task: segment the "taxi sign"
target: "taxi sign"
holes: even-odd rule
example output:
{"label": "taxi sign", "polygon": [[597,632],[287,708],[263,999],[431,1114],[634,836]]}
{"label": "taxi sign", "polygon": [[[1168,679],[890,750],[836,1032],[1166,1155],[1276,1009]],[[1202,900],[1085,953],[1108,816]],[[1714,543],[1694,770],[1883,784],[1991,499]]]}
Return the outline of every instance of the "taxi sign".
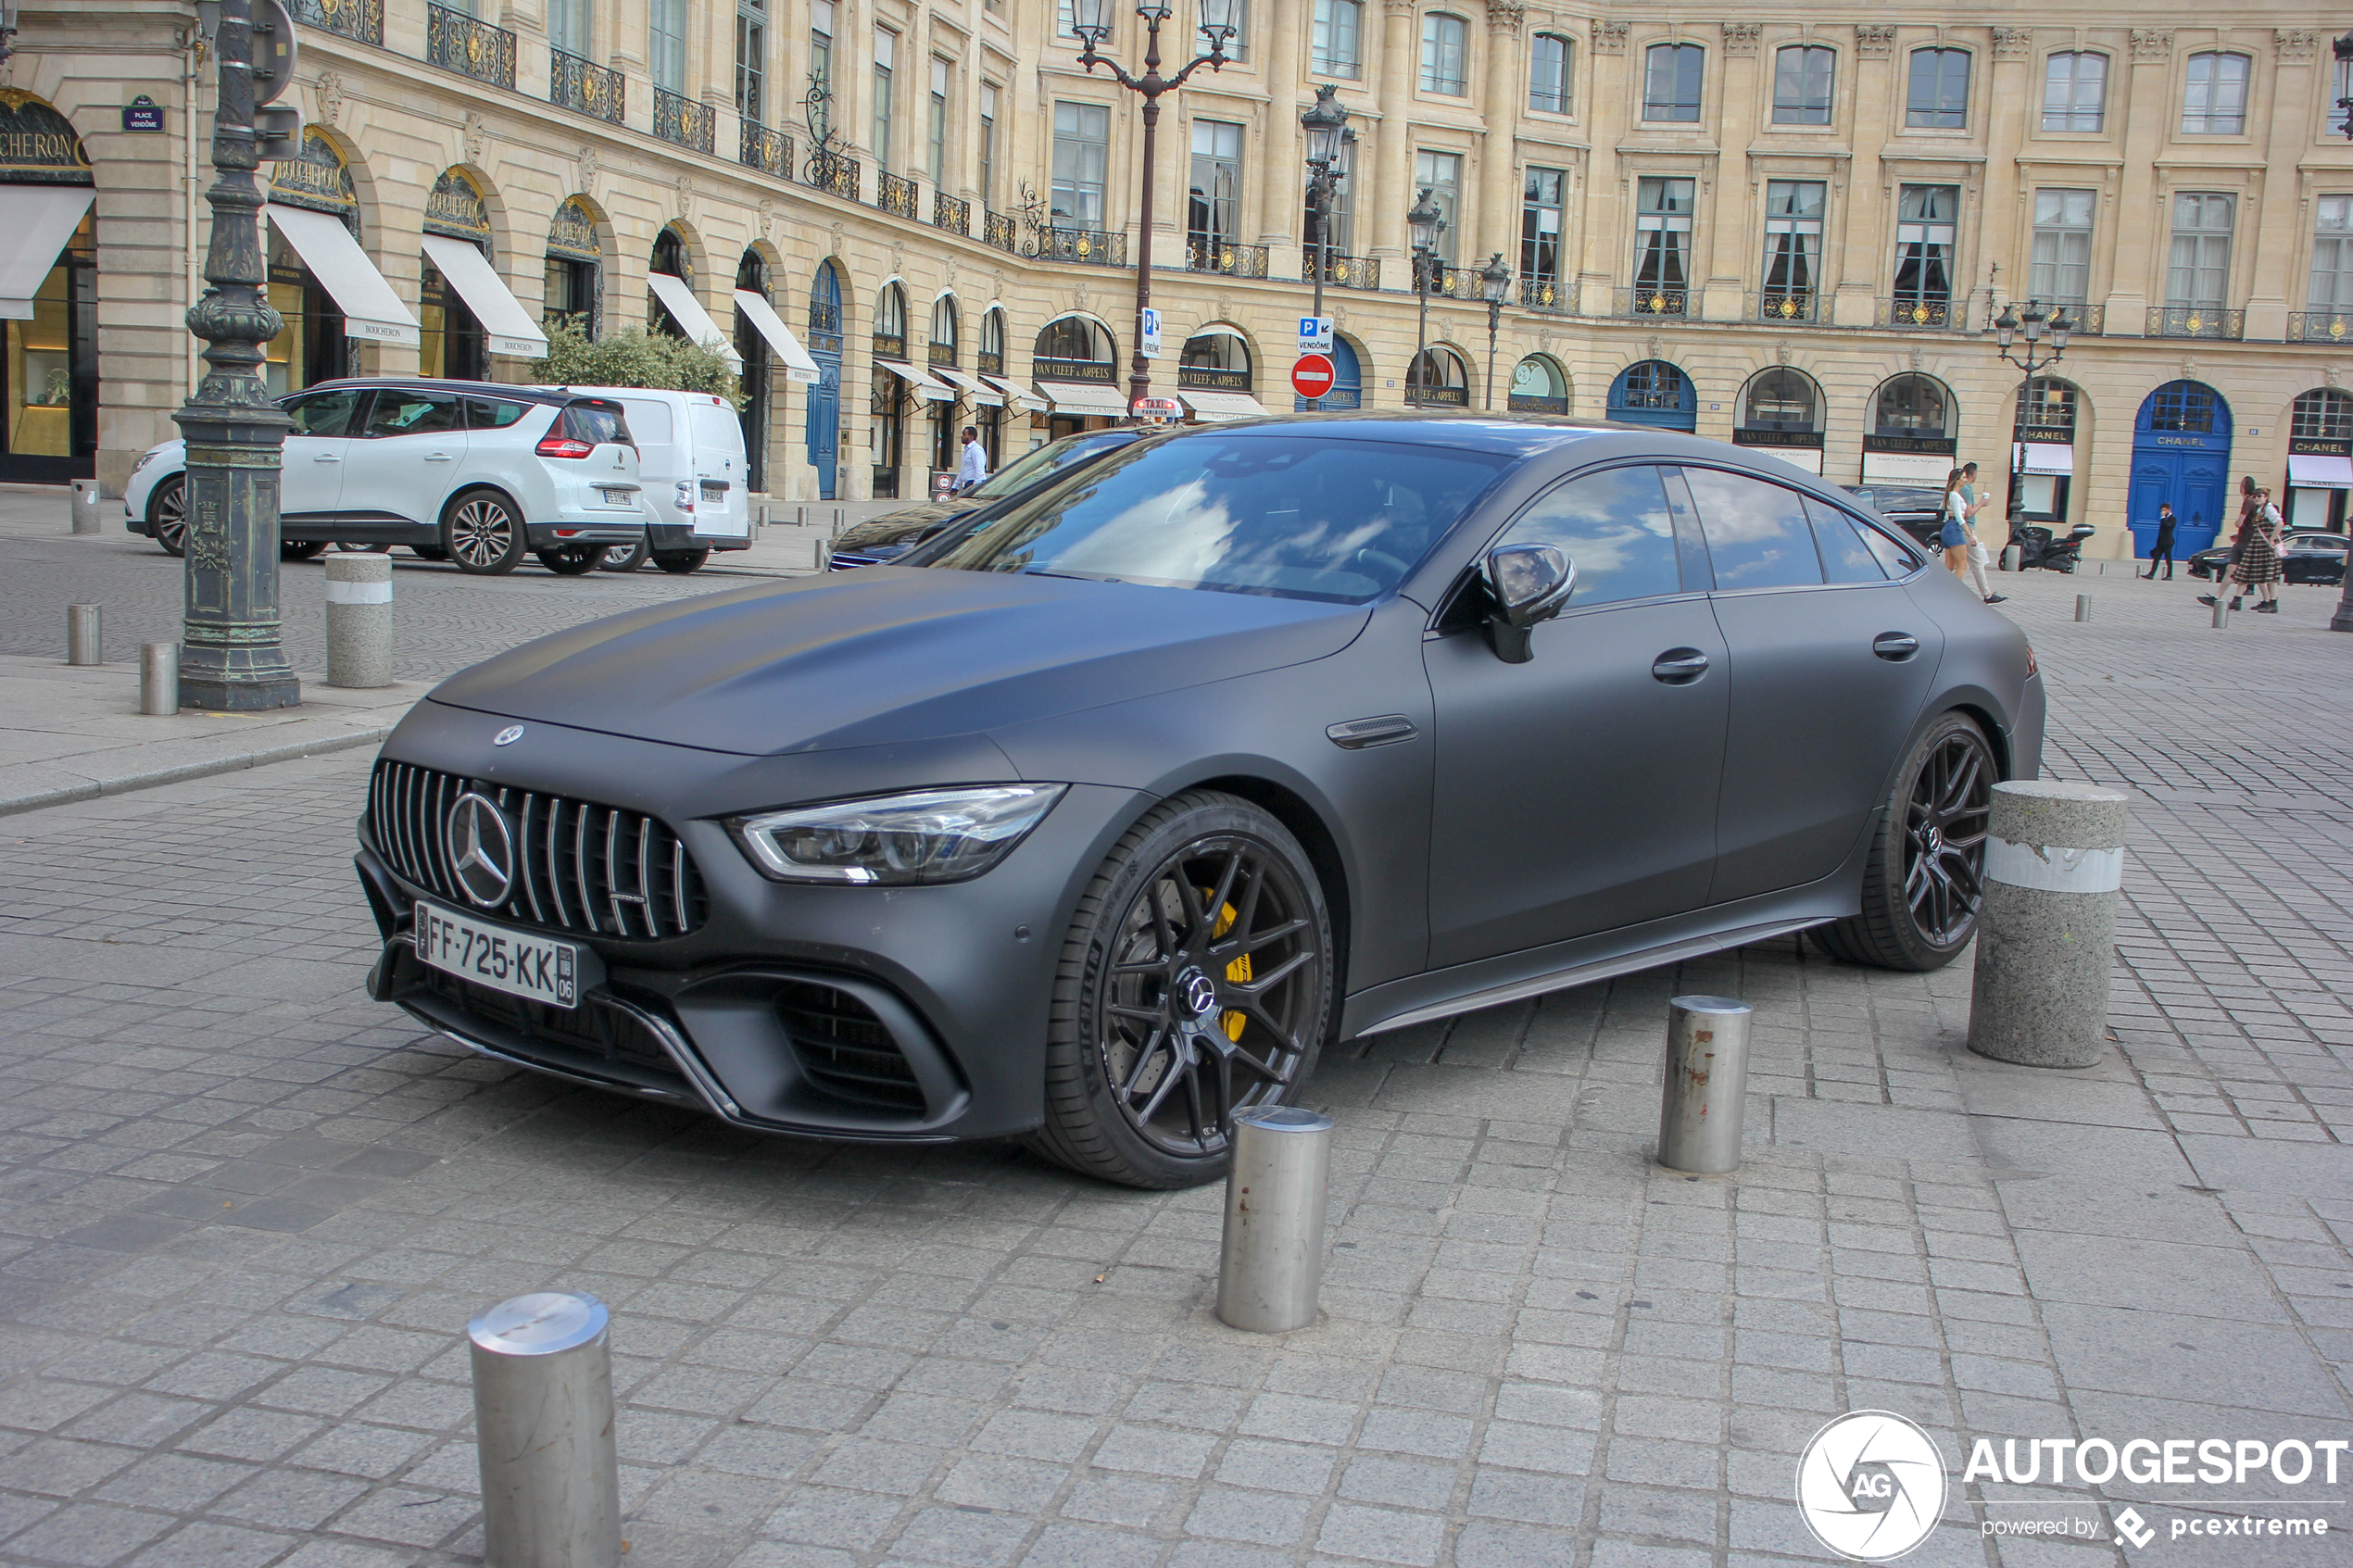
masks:
{"label": "taxi sign", "polygon": [[1181,422],[1184,415],[1183,406],[1174,398],[1144,397],[1133,400],[1130,407],[1130,417],[1140,422],[1155,422],[1169,423]]}
{"label": "taxi sign", "polygon": [[1300,397],[1312,400],[1323,398],[1331,389],[1336,378],[1335,368],[1330,358],[1319,354],[1306,354],[1300,357],[1290,372],[1290,383],[1295,393]]}

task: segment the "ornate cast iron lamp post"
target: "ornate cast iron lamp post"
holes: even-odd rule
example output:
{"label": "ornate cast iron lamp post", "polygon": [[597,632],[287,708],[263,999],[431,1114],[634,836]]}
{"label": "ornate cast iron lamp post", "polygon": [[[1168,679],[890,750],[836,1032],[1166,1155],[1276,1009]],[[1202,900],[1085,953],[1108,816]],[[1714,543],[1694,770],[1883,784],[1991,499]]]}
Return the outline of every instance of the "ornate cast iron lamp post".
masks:
{"label": "ornate cast iron lamp post", "polygon": [[1150,361],[1144,350],[1144,329],[1150,300],[1157,130],[1161,97],[1179,88],[1203,65],[1219,71],[1227,59],[1224,45],[1236,33],[1239,0],[1200,0],[1202,20],[1198,31],[1210,42],[1209,53],[1194,57],[1172,77],[1161,74],[1160,31],[1172,13],[1171,0],[1140,0],[1135,11],[1148,28],[1143,76],[1137,77],[1097,52],[1111,31],[1110,0],[1073,0],[1073,31],[1083,42],[1079,62],[1090,74],[1101,64],[1119,84],[1143,97],[1143,166],[1136,268],[1136,334],[1130,381],[1130,412],[1150,395]]}
{"label": "ornate cast iron lamp post", "polygon": [[1493,253],[1489,263],[1479,270],[1482,295],[1488,307],[1488,352],[1482,406],[1490,412],[1492,408],[1492,381],[1501,310],[1509,288],[1512,273],[1503,263],[1500,253]]}
{"label": "ornate cast iron lamp post", "polygon": [[[2014,315],[2007,301],[1994,325],[1997,351],[2004,360],[2023,370],[2027,379],[2020,399],[2021,415],[2031,409],[2033,385],[2038,370],[2045,370],[2062,358],[2074,323],[2067,317],[2063,304],[2046,316],[2039,301],[2029,300],[2022,314]],[[2023,509],[2024,442],[2014,433],[2009,493],[2007,509],[2007,544],[2018,540]],[[2017,358],[2009,352],[2021,332],[2026,339],[2025,358]],[[2050,353],[2039,358],[2036,354],[2047,324],[2050,339]]]}
{"label": "ornate cast iron lamp post", "polygon": [[1315,102],[1302,113],[1299,119],[1306,138],[1306,162],[1310,172],[1309,194],[1315,222],[1314,244],[1314,301],[1311,312],[1319,320],[1323,314],[1323,294],[1330,259],[1329,230],[1331,207],[1339,182],[1346,172],[1340,167],[1349,110],[1336,100],[1337,84],[1327,82],[1317,85]]}
{"label": "ornate cast iron lamp post", "polygon": [[1409,382],[1409,404],[1421,401],[1413,395],[1416,388],[1426,388],[1428,382],[1427,340],[1427,301],[1437,259],[1437,245],[1448,226],[1432,196],[1432,187],[1422,187],[1416,206],[1405,215],[1413,259],[1415,288],[1417,297],[1417,350]]}

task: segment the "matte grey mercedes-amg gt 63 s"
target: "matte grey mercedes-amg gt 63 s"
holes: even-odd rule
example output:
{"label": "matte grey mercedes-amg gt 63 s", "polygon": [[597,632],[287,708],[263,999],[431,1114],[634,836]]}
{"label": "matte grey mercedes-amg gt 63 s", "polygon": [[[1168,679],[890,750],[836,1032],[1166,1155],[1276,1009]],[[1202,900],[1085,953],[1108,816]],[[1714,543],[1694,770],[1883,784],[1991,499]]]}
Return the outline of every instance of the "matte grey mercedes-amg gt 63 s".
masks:
{"label": "matte grey mercedes-amg gt 63 s", "polygon": [[1013,1135],[1082,1173],[1151,1187],[1219,1175],[1234,1109],[1299,1098],[1326,1045],[1804,929],[1837,959],[1919,971],[1946,963],[1971,935],[1993,784],[2036,773],[2045,705],[2029,646],[2014,626],[1837,492],[1769,456],[1676,433],[1529,420],[1386,414],[1209,427],[1148,438],[1018,505],[928,563],[780,581],[633,612],[529,643],[446,681],[387,741],[373,774],[358,866],[385,940],[371,992],[478,1051],[579,1081],[701,1107],[736,1125],[824,1137],[906,1143]]}

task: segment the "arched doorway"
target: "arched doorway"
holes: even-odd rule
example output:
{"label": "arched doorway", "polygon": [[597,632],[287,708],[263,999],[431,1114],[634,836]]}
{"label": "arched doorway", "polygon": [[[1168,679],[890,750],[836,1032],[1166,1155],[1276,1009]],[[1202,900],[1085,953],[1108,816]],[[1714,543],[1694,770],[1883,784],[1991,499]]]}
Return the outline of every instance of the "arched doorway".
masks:
{"label": "arched doorway", "polygon": [[[736,313],[735,345],[743,361],[739,389],[742,399],[738,411],[747,457],[746,483],[750,493],[767,492],[767,467],[774,363],[768,342],[750,314],[739,305]],[[771,291],[769,269],[764,257],[755,249],[746,249],[740,259],[736,281],[736,290],[767,299]]]}
{"label": "arched doorway", "polygon": [[[942,474],[950,485],[961,460],[960,425],[958,420],[961,383],[947,377],[934,378],[948,381],[952,395],[947,400],[933,400],[930,406],[933,485],[942,489]],[[961,369],[961,312],[952,294],[943,293],[935,299],[932,308],[925,367],[937,370],[957,371]]]}
{"label": "arched doorway", "polygon": [[2329,386],[2306,391],[2295,399],[2291,410],[2285,520],[2292,529],[2342,532],[2347,514],[2348,491],[2353,491],[2353,395]]}
{"label": "arched doorway", "polygon": [[842,298],[839,273],[831,258],[821,262],[812,281],[808,301],[805,345],[818,370],[818,379],[810,388],[805,425],[808,458],[817,473],[819,499],[837,500],[837,470],[840,443],[840,383],[843,352]]}
{"label": "arched doorway", "polygon": [[2019,467],[2020,522],[2061,528],[2069,516],[2081,399],[2080,389],[2070,383],[2054,377],[2037,377],[2020,387],[2015,399],[2013,441],[2018,445],[2014,456]]}
{"label": "arched doorway", "polygon": [[560,206],[550,225],[546,246],[542,322],[549,331],[573,326],[592,340],[600,335],[603,251],[600,214],[589,198],[575,194]]}
{"label": "arched doorway", "polygon": [[1804,371],[1782,366],[1768,369],[1753,377],[1741,395],[1740,416],[1731,437],[1736,445],[1760,448],[1817,476],[1823,471],[1825,400],[1817,383]]}
{"label": "arched doorway", "polygon": [[1363,395],[1362,358],[1352,340],[1335,333],[1330,358],[1334,367],[1334,383],[1324,397],[1313,400],[1293,395],[1294,410],[1301,412],[1333,412],[1356,410],[1362,407]]}
{"label": "arched doorway", "polygon": [[1052,407],[1049,425],[1049,439],[1106,426],[1127,416],[1127,400],[1116,383],[1116,347],[1109,329],[1095,318],[1073,314],[1056,319],[1040,331],[1033,348],[1032,374],[1038,390]]}
{"label": "arched doorway", "polygon": [[1467,370],[1462,356],[1445,345],[1431,345],[1418,354],[1409,367],[1405,401],[1409,407],[1468,408]]}
{"label": "arched doorway", "polygon": [[900,495],[900,471],[903,462],[907,391],[901,370],[906,367],[907,338],[906,302],[903,289],[896,282],[886,284],[877,296],[871,344],[870,389],[870,442],[871,497],[896,498]]}
{"label": "arched doorway", "polygon": [[98,408],[96,261],[93,217],[94,180],[85,150],[67,119],[44,102],[17,89],[0,90],[0,143],[8,152],[0,164],[0,206],[14,232],[0,273],[0,376],[5,376],[5,422],[0,424],[0,479],[52,484],[95,477]]}
{"label": "arched doorway", "polygon": [[2128,514],[2136,556],[2146,556],[2160,504],[2171,503],[2177,521],[2175,554],[2183,558],[2211,546],[2227,519],[2232,420],[2228,404],[2217,391],[2203,383],[2182,379],[2156,388],[2142,403],[2135,420]]}
{"label": "arched doorway", "polygon": [[491,354],[535,358],[546,353],[546,340],[514,299],[495,269],[489,207],[480,182],[467,169],[445,169],[429,194],[425,212],[420,310],[422,332],[419,368],[424,376],[466,380],[488,380]]}
{"label": "arched doorway", "polygon": [[1006,415],[1004,384],[1006,328],[1003,311],[992,306],[983,314],[975,365],[981,385],[988,390],[988,397],[975,394],[976,420],[991,472],[1003,464],[1003,433]]}
{"label": "arched doorway", "polygon": [[1203,327],[1184,344],[1177,373],[1178,396],[1198,422],[1217,422],[1264,416],[1267,411],[1254,396],[1252,355],[1249,344],[1238,329],[1221,324]]}
{"label": "arched doorway", "polygon": [[1508,389],[1507,403],[1508,411],[1567,415],[1571,409],[1570,382],[1564,369],[1550,355],[1533,354],[1525,357],[1514,369]]}
{"label": "arched doorway", "polygon": [[273,162],[265,214],[268,219],[269,298],[286,326],[265,348],[264,381],[272,396],[351,372],[348,342],[352,339],[421,347],[420,325],[360,247],[359,207],[354,180],[340,145],[318,127],[307,127],[299,157]]}
{"label": "arched doorway", "polygon": [[1610,420],[1688,432],[1696,429],[1695,388],[1679,366],[1655,359],[1637,362],[1621,370],[1612,383],[1607,397],[1606,413]]}
{"label": "arched doorway", "polygon": [[1873,395],[1869,424],[1863,440],[1862,480],[1864,483],[1942,488],[1954,464],[1957,446],[1957,408],[1950,390],[1933,377],[1907,372],[1884,382]]}

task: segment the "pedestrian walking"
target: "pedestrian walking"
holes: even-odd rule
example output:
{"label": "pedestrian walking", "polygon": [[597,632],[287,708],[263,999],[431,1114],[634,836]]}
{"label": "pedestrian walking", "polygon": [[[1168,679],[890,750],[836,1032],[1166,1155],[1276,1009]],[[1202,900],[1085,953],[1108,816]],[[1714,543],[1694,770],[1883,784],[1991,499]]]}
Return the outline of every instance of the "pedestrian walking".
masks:
{"label": "pedestrian walking", "polygon": [[2168,501],[2160,506],[2149,556],[2149,570],[2144,576],[2149,580],[2156,580],[2158,561],[2162,560],[2165,567],[2165,580],[2172,581],[2174,565],[2173,553],[2177,520],[2171,505]]}
{"label": "pedestrian walking", "polygon": [[1963,471],[1959,467],[1949,470],[1942,503],[1942,521],[1938,541],[1946,569],[1965,583],[1969,537],[1966,499],[1961,494]]}
{"label": "pedestrian walking", "polygon": [[1987,604],[2004,602],[2007,596],[1994,593],[1986,575],[1986,570],[1991,560],[1990,552],[1979,537],[1975,523],[1976,515],[1991,503],[1991,493],[1977,486],[1978,466],[1973,462],[1962,464],[1960,493],[1964,502],[1964,527],[1966,537],[1963,577]]}
{"label": "pedestrian walking", "polygon": [[962,433],[963,443],[956,488],[958,494],[969,493],[989,476],[986,452],[980,442],[976,427],[966,426]]}
{"label": "pedestrian walking", "polygon": [[[2258,596],[2257,613],[2278,613],[2277,585],[2284,576],[2279,550],[2284,521],[2278,508],[2271,503],[2269,488],[2258,487],[2249,492],[2246,516],[2233,547],[2227,580],[2233,585],[2229,608],[2240,608],[2246,588],[2254,588]],[[2199,596],[2199,602],[2210,606],[2219,602],[2220,583],[2216,594]]]}

